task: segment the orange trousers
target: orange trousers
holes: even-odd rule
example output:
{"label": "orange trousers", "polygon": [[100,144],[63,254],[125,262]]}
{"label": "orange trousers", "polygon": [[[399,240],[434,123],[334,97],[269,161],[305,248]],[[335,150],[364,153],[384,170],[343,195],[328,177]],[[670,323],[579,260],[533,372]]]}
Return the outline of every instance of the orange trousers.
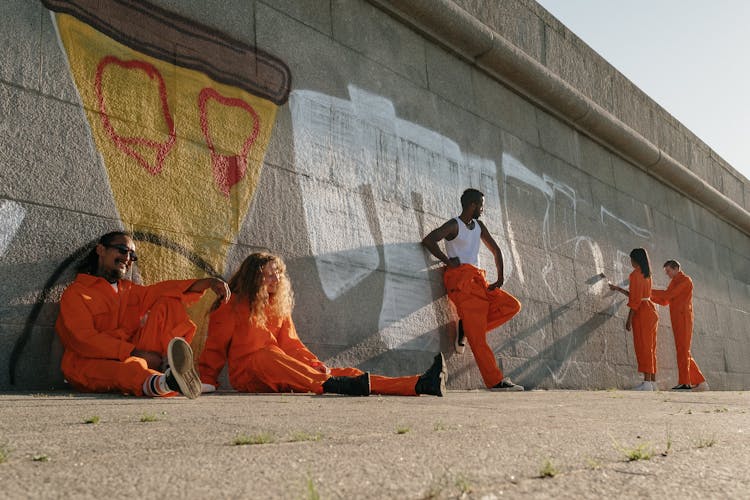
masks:
{"label": "orange trousers", "polygon": [[464,333],[473,353],[484,382],[487,387],[492,387],[503,379],[503,374],[499,367],[493,351],[488,345],[486,337],[488,332],[507,322],[521,310],[521,304],[515,297],[501,289],[489,290],[484,271],[473,266],[465,264],[455,268],[445,268],[444,281],[449,298],[456,308],[463,325]]}
{"label": "orange trousers", "polygon": [[[122,360],[85,358],[69,351],[65,351],[62,362],[62,370],[65,377],[75,389],[84,392],[120,392],[139,396],[143,396],[143,384],[149,376],[161,373],[148,367],[144,359],[132,356]],[[164,298],[157,301],[149,312],[144,325],[136,333],[131,341],[136,349],[156,352],[166,357],[167,347],[172,338],[179,336],[190,342],[195,331],[195,326],[188,316],[184,305],[178,298]]]}
{"label": "orange trousers", "polygon": [[[326,374],[290,356],[277,346],[269,346],[263,349],[254,352],[247,357],[243,368],[234,379],[230,381],[232,385],[237,391],[253,393],[272,392],[312,392],[318,394],[323,392],[322,384],[331,376],[357,376],[365,373],[355,368],[331,368],[331,374]],[[412,396],[416,396],[415,387],[419,376],[395,377],[387,377],[375,375],[370,375],[371,389],[372,394]]]}
{"label": "orange trousers", "polygon": [[696,385],[706,381],[697,364],[693,358],[690,351],[693,325],[693,314],[691,310],[684,313],[670,314],[675,344],[678,373],[678,384]]}
{"label": "orange trousers", "polygon": [[658,324],[658,317],[654,303],[650,301],[643,301],[639,308],[632,317],[632,327],[634,346],[638,368],[638,372],[648,374],[656,374],[656,344]]}

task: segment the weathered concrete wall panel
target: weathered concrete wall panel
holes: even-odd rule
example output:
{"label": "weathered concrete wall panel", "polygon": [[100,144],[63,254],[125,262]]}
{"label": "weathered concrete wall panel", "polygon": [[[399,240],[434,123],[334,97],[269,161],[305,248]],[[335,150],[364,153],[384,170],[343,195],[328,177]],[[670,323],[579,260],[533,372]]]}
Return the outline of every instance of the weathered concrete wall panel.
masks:
{"label": "weathered concrete wall panel", "polygon": [[[642,245],[651,255],[657,286],[667,285],[659,264],[676,257],[694,279],[696,318],[693,352],[713,387],[733,389],[750,387],[750,236],[628,160],[626,156],[526,97],[522,89],[510,89],[465,58],[457,57],[449,41],[431,38],[382,9],[382,1],[156,1],[136,26],[125,23],[114,40],[99,27],[51,11],[41,3],[12,0],[0,6],[0,230],[0,299],[0,389],[10,389],[9,366],[16,346],[16,388],[42,389],[63,384],[59,368],[61,348],[53,332],[59,295],[72,278],[77,257],[102,233],[119,227],[139,231],[140,277],[147,280],[219,274],[228,277],[251,250],[270,249],[286,258],[298,301],[294,315],[302,339],[332,365],[353,365],[390,375],[420,372],[438,350],[447,353],[451,388],[480,388],[481,380],[470,353],[454,355],[452,345],[456,318],[444,292],[440,268],[418,243],[429,230],[458,213],[458,196],[468,186],[486,193],[485,219],[505,255],[505,288],[522,300],[523,312],[487,337],[508,376],[525,385],[544,388],[622,388],[637,380],[631,335],[623,330],[627,310],[622,296],[609,293],[600,273],[621,284],[630,273],[629,250]],[[621,120],[738,204],[748,207],[748,182],[532,1],[463,0],[455,3]],[[677,379],[668,311],[661,309],[658,348],[660,376],[665,387]],[[142,29],[165,12],[195,43],[186,43],[166,28],[154,34]],[[481,252],[490,280],[496,279],[489,252]],[[153,47],[168,47],[172,58],[150,52]],[[217,42],[207,53],[199,52],[206,39]]]}

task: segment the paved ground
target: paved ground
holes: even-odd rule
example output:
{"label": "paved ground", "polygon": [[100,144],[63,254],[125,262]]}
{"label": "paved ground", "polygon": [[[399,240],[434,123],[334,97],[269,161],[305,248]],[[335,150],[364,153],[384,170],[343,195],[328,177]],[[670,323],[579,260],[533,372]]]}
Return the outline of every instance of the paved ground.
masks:
{"label": "paved ground", "polygon": [[[192,401],[181,398],[158,400],[128,397],[58,394],[0,394],[0,441],[4,463],[0,463],[0,486],[3,498],[288,498],[292,499],[327,498],[579,498],[583,497],[746,498],[750,495],[750,392],[669,393],[543,391],[503,394],[473,391],[449,393],[445,398],[409,398],[387,397],[351,398],[332,396],[215,394]],[[629,461],[626,452],[653,453],[651,459]],[[268,441],[261,444],[235,445],[238,439]],[[554,477],[540,478],[546,462]],[[83,423],[97,416],[98,423]]]}

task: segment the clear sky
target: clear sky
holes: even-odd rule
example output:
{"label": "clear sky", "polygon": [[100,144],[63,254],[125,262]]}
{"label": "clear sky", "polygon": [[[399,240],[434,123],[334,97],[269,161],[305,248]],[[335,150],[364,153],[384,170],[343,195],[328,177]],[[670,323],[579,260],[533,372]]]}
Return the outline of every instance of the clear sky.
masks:
{"label": "clear sky", "polygon": [[750,179],[750,0],[536,0],[548,11],[708,145],[734,168]]}

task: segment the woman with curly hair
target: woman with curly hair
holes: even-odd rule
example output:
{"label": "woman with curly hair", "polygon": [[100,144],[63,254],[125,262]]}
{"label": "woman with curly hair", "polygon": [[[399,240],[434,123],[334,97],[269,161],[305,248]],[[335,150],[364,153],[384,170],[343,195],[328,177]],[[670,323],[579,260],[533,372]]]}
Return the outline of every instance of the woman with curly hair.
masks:
{"label": "woman with curly hair", "polygon": [[650,261],[646,250],[642,248],[635,248],[630,253],[631,263],[634,268],[629,277],[630,288],[627,290],[610,283],[609,288],[614,291],[618,291],[628,296],[628,304],[629,311],[625,326],[626,331],[633,331],[634,348],[638,365],[638,371],[644,374],[644,379],[642,383],[634,387],[633,390],[646,391],[658,391],[655,380],[656,366],[656,343],[658,324],[658,316],[654,303],[650,300],[652,284]]}
{"label": "woman with curly hair", "polygon": [[443,355],[438,354],[430,368],[421,376],[391,377],[371,375],[355,368],[330,368],[309,351],[298,337],[291,315],[294,302],[293,293],[283,260],[278,256],[268,253],[254,253],[249,255],[229,281],[232,299],[212,314],[207,342],[199,363],[201,378],[207,391],[215,390],[219,373],[227,360],[231,386],[241,392],[295,392],[334,393],[352,395],[386,394],[391,395],[412,395],[427,394],[441,396],[445,390],[446,370]]}

